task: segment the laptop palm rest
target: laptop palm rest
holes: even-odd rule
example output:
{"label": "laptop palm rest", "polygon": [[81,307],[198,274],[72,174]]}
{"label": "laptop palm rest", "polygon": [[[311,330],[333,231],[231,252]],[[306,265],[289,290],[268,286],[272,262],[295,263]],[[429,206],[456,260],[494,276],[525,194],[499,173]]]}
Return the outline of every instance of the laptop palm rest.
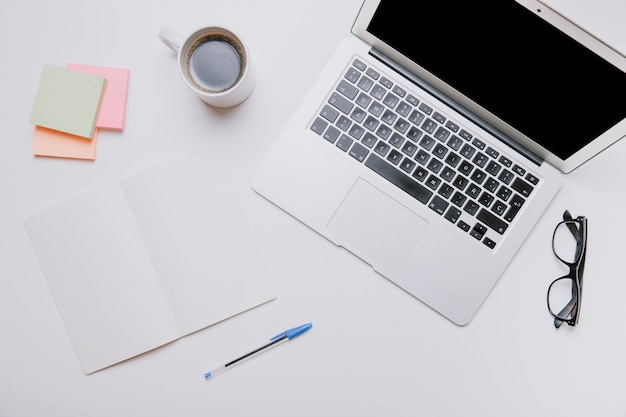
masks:
{"label": "laptop palm rest", "polygon": [[354,184],[326,226],[336,236],[336,243],[344,247],[360,257],[366,260],[376,269],[397,270],[418,241],[428,224],[425,220],[360,177]]}

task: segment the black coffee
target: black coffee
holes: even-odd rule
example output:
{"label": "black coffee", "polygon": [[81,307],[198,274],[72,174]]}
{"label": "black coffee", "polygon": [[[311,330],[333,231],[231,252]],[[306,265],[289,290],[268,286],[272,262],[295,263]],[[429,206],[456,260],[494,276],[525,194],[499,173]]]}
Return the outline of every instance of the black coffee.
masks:
{"label": "black coffee", "polygon": [[237,81],[240,75],[242,65],[239,53],[229,42],[218,38],[208,38],[198,42],[198,44],[192,52],[188,62],[188,68],[189,74],[194,81],[200,88],[215,92],[219,92],[227,89],[233,86]]}

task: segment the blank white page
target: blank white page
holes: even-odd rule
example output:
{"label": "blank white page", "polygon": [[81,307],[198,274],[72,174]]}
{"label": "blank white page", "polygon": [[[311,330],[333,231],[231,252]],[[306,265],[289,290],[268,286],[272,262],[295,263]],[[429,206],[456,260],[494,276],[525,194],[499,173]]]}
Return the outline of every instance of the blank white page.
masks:
{"label": "blank white page", "polygon": [[220,157],[209,148],[176,158],[123,180],[121,184],[159,276],[182,334],[187,334],[273,299],[276,293],[265,262],[251,232],[244,208],[229,178],[227,169]]}
{"label": "blank white page", "polygon": [[85,374],[90,373],[164,344],[178,337],[179,330],[171,314],[170,308],[130,209],[118,184],[112,184],[39,213],[26,220],[24,224],[38,257]]}

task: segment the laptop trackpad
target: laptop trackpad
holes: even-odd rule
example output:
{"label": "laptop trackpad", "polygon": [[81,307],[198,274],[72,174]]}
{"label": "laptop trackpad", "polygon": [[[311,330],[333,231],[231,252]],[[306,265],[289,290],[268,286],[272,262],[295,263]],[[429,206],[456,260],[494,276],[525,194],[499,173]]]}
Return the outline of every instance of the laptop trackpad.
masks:
{"label": "laptop trackpad", "polygon": [[340,239],[338,243],[362,258],[374,267],[381,266],[391,269],[398,269],[418,240],[428,224],[425,220],[386,194],[359,177],[327,225],[328,229],[337,235]]}

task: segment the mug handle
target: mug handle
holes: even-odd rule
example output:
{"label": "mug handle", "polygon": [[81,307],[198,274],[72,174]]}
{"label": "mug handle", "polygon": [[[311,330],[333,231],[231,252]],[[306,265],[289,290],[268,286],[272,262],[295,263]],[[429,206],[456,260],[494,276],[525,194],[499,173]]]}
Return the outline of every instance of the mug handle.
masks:
{"label": "mug handle", "polygon": [[182,36],[175,31],[169,28],[163,27],[159,33],[159,37],[161,41],[175,52],[178,53],[178,51],[182,45],[184,40]]}

